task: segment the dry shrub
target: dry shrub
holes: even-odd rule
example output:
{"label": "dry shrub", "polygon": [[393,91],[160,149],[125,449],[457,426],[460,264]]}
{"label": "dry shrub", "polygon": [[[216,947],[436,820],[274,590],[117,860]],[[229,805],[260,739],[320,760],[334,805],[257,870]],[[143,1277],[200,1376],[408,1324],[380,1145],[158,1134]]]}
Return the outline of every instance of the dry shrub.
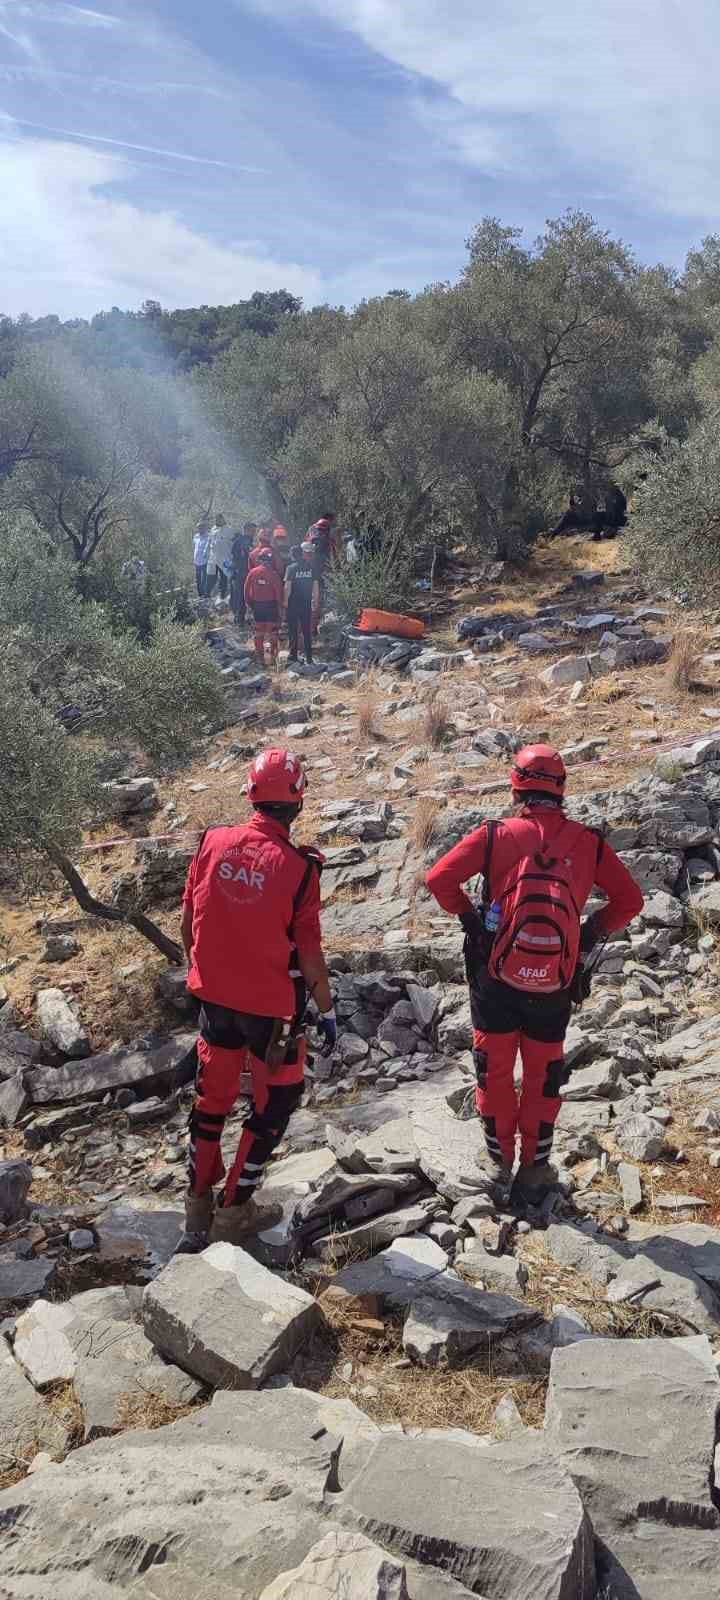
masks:
{"label": "dry shrub", "polygon": [[446,701],[441,697],[437,691],[432,691],[424,705],[420,721],[420,732],[425,742],[433,749],[440,748],[452,726],[449,709]]}
{"label": "dry shrub", "polygon": [[611,704],[629,694],[629,686],[622,683],[619,679],[612,675],[606,677],[592,680],[584,687],[589,700],[597,704],[604,705]]}
{"label": "dry shrub", "polygon": [[358,731],[362,739],[368,739],[378,736],[377,718],[379,706],[379,691],[375,674],[369,671],[363,680],[356,702]]}
{"label": "dry shrub", "polygon": [[675,634],[668,664],[668,675],[671,687],[677,694],[687,694],[698,684],[699,659],[708,645],[708,631],[696,625],[687,625],[679,628]]}
{"label": "dry shrub", "polygon": [[421,853],[425,853],[431,843],[438,814],[441,808],[439,802],[431,796],[420,796],[417,801],[415,809],[408,832],[410,843],[416,847]]}

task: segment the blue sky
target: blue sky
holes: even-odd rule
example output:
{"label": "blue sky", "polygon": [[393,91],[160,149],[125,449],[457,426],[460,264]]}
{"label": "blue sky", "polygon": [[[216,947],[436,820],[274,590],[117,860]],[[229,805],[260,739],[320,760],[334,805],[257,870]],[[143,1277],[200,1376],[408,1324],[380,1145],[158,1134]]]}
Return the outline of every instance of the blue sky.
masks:
{"label": "blue sky", "polygon": [[326,300],[353,304],[363,295],[455,277],[463,262],[465,238],[486,212],[534,233],[568,206],[581,206],[636,247],[643,259],[681,263],[687,248],[720,225],[720,8],[715,0],[361,0],[101,0],[85,5],[58,0],[0,0],[0,312],[83,316],[113,304],[131,308],[150,296],[169,306],[236,301],[258,288],[288,287],[310,304]]}

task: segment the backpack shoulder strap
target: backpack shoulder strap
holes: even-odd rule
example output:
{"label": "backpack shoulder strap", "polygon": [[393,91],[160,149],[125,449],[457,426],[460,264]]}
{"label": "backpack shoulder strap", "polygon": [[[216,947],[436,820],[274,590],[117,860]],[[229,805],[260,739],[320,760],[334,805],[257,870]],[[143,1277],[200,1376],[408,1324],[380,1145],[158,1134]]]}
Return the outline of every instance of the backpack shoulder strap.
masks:
{"label": "backpack shoulder strap", "polygon": [[487,846],[487,851],[483,876],[483,885],[482,904],[489,907],[492,902],[490,887],[490,870],[497,829],[497,818],[488,819],[487,826],[488,839]]}

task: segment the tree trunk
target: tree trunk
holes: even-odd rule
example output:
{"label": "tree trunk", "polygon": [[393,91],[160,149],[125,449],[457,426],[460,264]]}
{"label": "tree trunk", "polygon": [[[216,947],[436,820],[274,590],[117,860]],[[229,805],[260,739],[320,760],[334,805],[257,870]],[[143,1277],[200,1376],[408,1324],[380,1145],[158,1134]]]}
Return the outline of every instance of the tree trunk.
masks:
{"label": "tree trunk", "polygon": [[65,879],[82,909],[88,913],[109,922],[130,924],[160,951],[172,965],[182,965],[184,957],[181,947],[140,911],[121,912],[118,908],[99,901],[91,893],[80,874],[67,856],[55,845],[46,845],[46,853]]}
{"label": "tree trunk", "polygon": [[277,524],[286,525],[287,519],[287,504],[277,483],[268,476],[264,476],[264,481],[267,493],[268,501],[273,519]]}

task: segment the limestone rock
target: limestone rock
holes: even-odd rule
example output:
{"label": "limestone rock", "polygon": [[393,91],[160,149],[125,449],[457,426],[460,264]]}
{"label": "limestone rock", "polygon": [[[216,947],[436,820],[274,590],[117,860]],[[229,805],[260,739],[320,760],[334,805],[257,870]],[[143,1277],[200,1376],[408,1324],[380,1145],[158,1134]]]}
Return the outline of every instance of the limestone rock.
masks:
{"label": "limestone rock", "polygon": [[365,1468],[343,1494],[344,1521],[353,1521],[365,1534],[387,1548],[441,1568],[477,1595],[492,1595],[507,1600],[592,1600],[595,1590],[592,1529],[567,1473],[547,1460],[538,1440],[514,1440],[482,1450],[455,1440],[411,1438],[387,1434],[378,1441]]}
{"label": "limestone rock", "polygon": [[90,1054],[90,1042],[88,1034],[62,990],[55,988],[46,988],[37,991],[37,1008],[38,1022],[44,1037],[48,1039],[60,1053],[73,1059],[84,1058]]}
{"label": "limestone rock", "polygon": [[0,1257],[0,1301],[21,1302],[35,1299],[52,1283],[56,1270],[55,1263],[42,1257],[31,1257],[27,1259]]}
{"label": "limestone rock", "polygon": [[331,1532],[311,1549],[304,1561],[294,1571],[283,1574],[264,1591],[259,1600],[324,1600],[329,1597],[342,1595],[343,1600],[409,1600],[406,1568],[385,1552],[361,1535],[347,1531]]}
{"label": "limestone rock", "polygon": [[642,1600],[668,1600],[679,1593],[687,1600],[707,1600],[716,1582],[720,1519],[710,1489],[720,1384],[708,1341],[701,1337],[675,1339],[587,1340],[553,1353],[546,1419],[547,1443],[577,1484],[601,1546],[600,1580],[624,1573],[626,1587],[618,1588],[619,1595],[639,1595]]}
{"label": "limestone rock", "polygon": [[613,1130],[617,1145],[624,1154],[638,1161],[653,1161],[662,1153],[665,1141],[664,1131],[661,1126],[650,1117],[641,1112],[630,1112],[618,1119]]}
{"label": "limestone rock", "polygon": [[102,1261],[123,1260],[140,1262],[151,1270],[156,1272],[170,1261],[179,1241],[184,1225],[184,1213],[179,1209],[156,1209],[146,1205],[140,1200],[133,1200],[129,1203],[113,1205],[100,1215],[95,1226],[99,1256]]}
{"label": "limestone rock", "polygon": [[641,1177],[639,1169],[630,1163],[621,1162],[618,1166],[618,1178],[621,1186],[624,1210],[631,1214],[642,1208],[643,1200]]}
{"label": "limestone rock", "polygon": [[324,1317],[317,1303],[309,1294],[272,1274],[241,1249],[218,1242],[196,1257],[176,1256],[145,1292],[143,1302],[144,1330],[159,1351],[204,1381],[217,1387],[254,1388],[287,1366],[301,1343],[320,1325]]}
{"label": "limestone rock", "polygon": [[158,1088],[166,1093],[173,1073],[192,1057],[196,1047],[197,1033],[185,1031],[173,1035],[162,1044],[150,1049],[123,1048],[90,1056],[80,1065],[70,1063],[58,1068],[36,1066],[25,1074],[26,1086],[34,1104],[65,1104],[82,1099],[99,1098],[120,1088],[131,1088],[141,1096],[149,1096]]}
{"label": "limestone rock", "polygon": [[461,1121],[435,1096],[421,1103],[410,1115],[421,1171],[448,1201],[455,1202],[474,1192],[493,1194],[495,1186],[491,1172],[483,1167],[483,1149],[478,1121]]}
{"label": "limestone rock", "polygon": [[14,1359],[4,1338],[0,1337],[0,1461],[5,1472],[29,1462],[40,1447],[48,1449],[54,1454],[61,1454],[65,1444],[65,1430],[27,1379]]}
{"label": "limestone rock", "polygon": [[41,1390],[56,1383],[72,1381],[78,1363],[73,1348],[67,1336],[67,1329],[75,1321],[76,1313],[71,1306],[39,1300],[17,1319],[14,1347],[15,1357],[35,1387]]}
{"label": "limestone rock", "polygon": [[0,1223],[7,1225],[14,1223],[27,1215],[27,1198],[32,1180],[32,1169],[29,1163],[20,1159],[0,1160]]}
{"label": "limestone rock", "polygon": [[426,1294],[413,1300],[403,1331],[403,1348],[418,1365],[430,1367],[461,1365],[474,1355],[487,1351],[501,1339],[531,1327],[540,1320],[537,1311],[508,1295],[489,1293],[456,1283],[447,1276],[431,1283]]}
{"label": "limestone rock", "polygon": [[571,686],[576,683],[585,683],[589,681],[591,674],[589,660],[584,656],[565,656],[541,671],[539,675],[540,681],[548,688]]}
{"label": "limestone rock", "polygon": [[154,1397],[170,1406],[182,1406],[195,1400],[201,1392],[202,1385],[177,1367],[160,1359],[151,1343],[137,1326],[122,1320],[112,1320],[81,1314],[76,1316],[65,1332],[75,1357],[74,1387],[83,1412],[86,1441],[119,1431],[126,1423],[126,1404],[146,1401],[148,1397]]}
{"label": "limestone rock", "polygon": [[0,1123],[9,1128],[15,1127],[18,1122],[30,1106],[30,1101],[25,1084],[25,1074],[17,1071],[14,1075],[0,1082]]}

